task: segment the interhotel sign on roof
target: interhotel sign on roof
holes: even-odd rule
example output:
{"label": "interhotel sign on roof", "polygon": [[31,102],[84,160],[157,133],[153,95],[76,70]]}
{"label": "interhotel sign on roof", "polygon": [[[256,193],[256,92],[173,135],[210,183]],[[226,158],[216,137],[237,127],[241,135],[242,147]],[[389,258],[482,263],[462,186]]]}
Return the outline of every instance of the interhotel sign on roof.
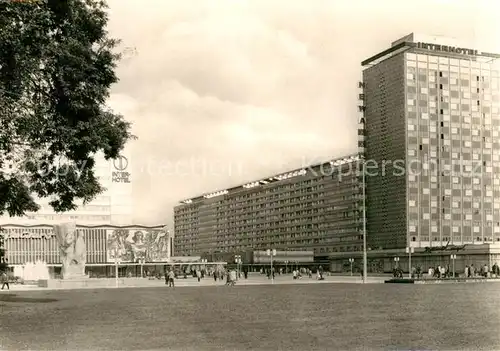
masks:
{"label": "interhotel sign on roof", "polygon": [[425,43],[418,42],[417,44],[417,48],[418,48],[435,51],[440,51],[445,52],[454,53],[473,56],[478,55],[478,50],[469,49],[450,46]]}

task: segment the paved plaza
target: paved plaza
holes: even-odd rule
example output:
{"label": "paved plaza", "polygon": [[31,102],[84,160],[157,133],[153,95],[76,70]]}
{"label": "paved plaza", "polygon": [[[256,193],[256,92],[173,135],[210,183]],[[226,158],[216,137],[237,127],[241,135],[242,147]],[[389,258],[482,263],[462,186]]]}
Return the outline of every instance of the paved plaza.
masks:
{"label": "paved plaza", "polygon": [[500,306],[495,297],[500,294],[500,285],[490,284],[433,285],[331,284],[291,284],[169,288],[165,287],[52,291],[13,291],[0,293],[0,350],[36,349],[41,350],[304,350],[406,349],[449,350],[489,350],[500,349],[500,336],[497,323],[500,317]]}
{"label": "paved plaza", "polygon": [[[312,278],[304,277],[300,279],[293,280],[291,275],[277,275],[273,281],[264,275],[258,274],[250,274],[247,279],[241,278],[235,284],[239,286],[258,285],[275,285],[318,284],[341,283],[353,283],[361,284],[363,279],[359,276],[325,276],[325,280],[319,281],[314,277]],[[165,287],[165,281],[157,279],[152,280],[144,278],[119,278],[119,287],[124,288],[149,287]],[[221,286],[225,285],[225,281],[220,280],[216,281],[212,278],[208,277],[201,279],[199,283],[196,278],[189,277],[186,279],[181,278],[175,280],[176,287],[217,286]],[[11,291],[40,290],[48,290],[45,288],[41,288],[31,285],[11,284]],[[383,283],[387,276],[368,277],[368,283]],[[110,279],[111,286],[114,284],[114,279]],[[110,288],[108,287],[98,287],[101,288]]]}

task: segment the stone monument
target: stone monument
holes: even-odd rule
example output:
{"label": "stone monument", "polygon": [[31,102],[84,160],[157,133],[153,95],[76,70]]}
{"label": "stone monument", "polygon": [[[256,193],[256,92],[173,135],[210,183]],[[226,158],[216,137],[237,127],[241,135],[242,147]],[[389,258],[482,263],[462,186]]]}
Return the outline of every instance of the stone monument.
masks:
{"label": "stone monument", "polygon": [[62,266],[61,273],[62,279],[77,279],[88,278],[85,274],[86,254],[86,245],[83,236],[84,236],[83,232],[78,230],[75,223],[62,223],[64,224],[54,225],[53,229],[59,243],[60,253]]}

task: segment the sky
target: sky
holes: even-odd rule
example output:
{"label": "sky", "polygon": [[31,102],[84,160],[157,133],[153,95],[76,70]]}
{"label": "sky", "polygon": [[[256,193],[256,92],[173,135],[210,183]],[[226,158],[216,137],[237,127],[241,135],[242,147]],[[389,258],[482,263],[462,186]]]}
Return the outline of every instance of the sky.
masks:
{"label": "sky", "polygon": [[133,132],[139,139],[131,143],[134,208],[134,223],[146,224],[173,223],[173,208],[179,201],[325,160],[357,152],[358,94],[357,83],[361,77],[361,61],[389,47],[391,42],[412,32],[453,37],[481,51],[500,52],[500,23],[496,17],[500,9],[499,0],[370,1],[354,0],[305,1],[253,0],[175,0],[108,0],[110,17],[109,28],[110,36],[121,39],[124,57],[117,68],[119,82],[112,87],[109,106],[133,123]]}

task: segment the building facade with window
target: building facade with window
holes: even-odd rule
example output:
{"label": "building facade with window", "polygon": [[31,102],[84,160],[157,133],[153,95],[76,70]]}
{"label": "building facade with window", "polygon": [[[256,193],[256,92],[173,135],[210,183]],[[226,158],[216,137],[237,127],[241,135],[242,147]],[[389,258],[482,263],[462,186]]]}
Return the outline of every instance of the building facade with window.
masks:
{"label": "building facade with window", "polygon": [[329,253],[345,251],[362,251],[362,227],[360,207],[362,203],[362,191],[358,178],[359,159],[357,155],[338,159],[258,180],[251,183],[200,196],[184,201],[174,209],[174,252],[176,256],[199,255],[210,253],[234,253],[272,249],[296,251],[314,251],[315,257],[327,257]]}
{"label": "building facade with window", "polygon": [[493,248],[500,243],[500,67],[500,55],[463,47],[450,39],[428,37],[411,34],[394,42],[390,48],[364,61],[360,111],[363,111],[360,145],[364,150],[366,162],[367,235],[369,249],[374,250],[404,250],[397,255],[405,256],[404,249],[411,246],[418,252],[435,248],[443,248],[444,256],[450,246],[472,246],[482,245]]}
{"label": "building facade with window", "polygon": [[[160,266],[170,260],[172,247],[172,239],[164,226],[117,226],[105,225],[93,226],[77,225],[76,230],[83,232],[86,246],[86,272],[91,275],[113,276],[115,261],[120,264],[120,270],[124,271],[134,269],[140,263],[149,266]],[[45,224],[31,225],[19,225],[9,224],[1,227],[7,261],[10,267],[23,266],[30,262],[34,263],[38,261],[45,262],[50,268],[50,274],[57,274],[61,266],[59,243],[52,225]]]}

